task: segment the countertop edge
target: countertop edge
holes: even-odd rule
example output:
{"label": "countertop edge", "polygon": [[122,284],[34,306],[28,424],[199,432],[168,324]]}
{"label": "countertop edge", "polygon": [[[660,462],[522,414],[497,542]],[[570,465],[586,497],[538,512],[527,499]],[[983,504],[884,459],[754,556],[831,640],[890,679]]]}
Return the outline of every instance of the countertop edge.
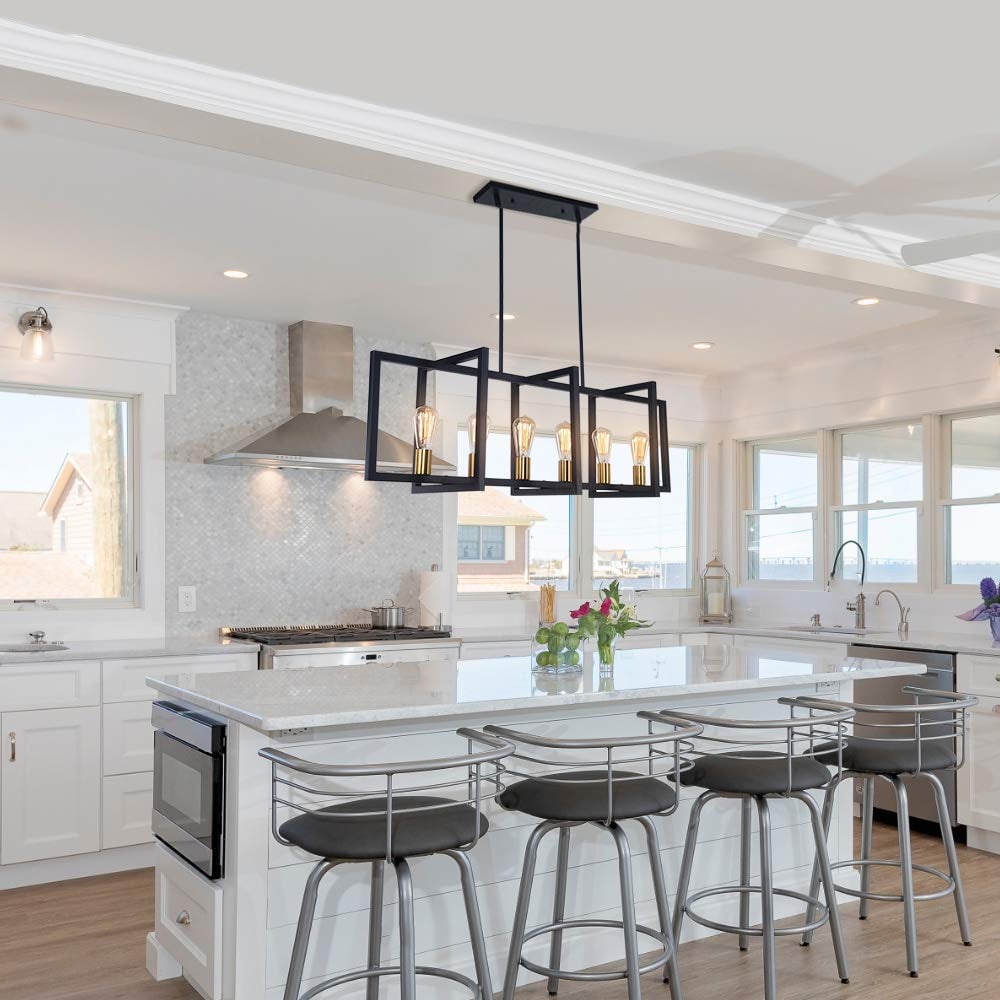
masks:
{"label": "countertop edge", "polygon": [[813,687],[820,683],[855,681],[892,676],[919,675],[926,673],[925,665],[900,663],[878,668],[836,671],[832,673],[717,681],[693,685],[674,685],[617,692],[591,692],[548,696],[543,699],[536,696],[512,699],[499,705],[495,702],[475,702],[459,705],[398,707],[313,716],[260,716],[190,690],[168,678],[147,678],[147,685],[162,693],[267,734],[291,730],[357,727],[395,722],[426,721],[469,715],[485,715],[519,711],[621,702],[646,701],[661,697],[689,697],[707,693],[783,689],[791,687]]}

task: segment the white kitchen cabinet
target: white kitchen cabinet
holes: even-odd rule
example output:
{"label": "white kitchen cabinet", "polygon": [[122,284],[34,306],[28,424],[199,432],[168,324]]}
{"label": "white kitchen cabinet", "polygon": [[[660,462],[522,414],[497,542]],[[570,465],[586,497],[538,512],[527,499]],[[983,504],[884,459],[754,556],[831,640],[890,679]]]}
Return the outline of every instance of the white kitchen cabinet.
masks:
{"label": "white kitchen cabinet", "polygon": [[17,663],[5,665],[0,670],[0,711],[17,711],[50,708],[91,706],[101,704],[101,676],[100,663],[93,661],[59,661],[51,663]]}
{"label": "white kitchen cabinet", "polygon": [[958,690],[972,694],[996,698],[1000,698],[1000,657],[990,655],[984,656],[963,654],[957,657],[957,686]]}
{"label": "white kitchen cabinet", "polygon": [[102,829],[101,848],[107,849],[152,842],[151,819],[153,795],[153,773],[148,772],[135,774],[123,774],[108,776],[103,779],[102,810]]}
{"label": "white kitchen cabinet", "polygon": [[195,673],[214,673],[256,669],[257,654],[253,652],[242,654],[229,654],[151,657],[107,660],[103,661],[103,702],[108,703],[135,701],[153,701],[157,694],[146,684],[146,677],[163,678],[174,674]]}
{"label": "white kitchen cabinet", "polygon": [[[981,697],[978,705],[970,710],[969,729],[966,739],[966,764],[958,773],[958,821],[970,827],[1000,834],[1000,699]],[[967,657],[959,657],[961,676],[961,662]]]}
{"label": "white kitchen cabinet", "polygon": [[2,736],[2,780],[0,784],[0,864],[10,864],[91,852],[100,850],[101,802],[101,710],[97,706],[2,713],[0,717]]}
{"label": "white kitchen cabinet", "polygon": [[104,704],[103,709],[103,775],[108,776],[153,771],[153,731],[151,721],[152,702],[147,701]]}

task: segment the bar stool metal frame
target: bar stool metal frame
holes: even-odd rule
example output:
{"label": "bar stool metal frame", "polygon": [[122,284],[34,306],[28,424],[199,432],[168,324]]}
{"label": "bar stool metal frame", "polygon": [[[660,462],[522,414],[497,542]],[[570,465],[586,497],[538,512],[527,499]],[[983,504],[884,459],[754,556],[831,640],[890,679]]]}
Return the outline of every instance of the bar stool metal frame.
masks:
{"label": "bar stool metal frame", "polygon": [[[373,764],[322,764],[296,757],[276,748],[263,748],[258,753],[272,763],[272,836],[284,846],[302,846],[282,836],[278,812],[287,808],[332,824],[368,820],[385,824],[385,853],[367,857],[323,857],[312,869],[303,896],[283,1000],[308,1000],[327,990],[357,980],[367,980],[367,1000],[377,1000],[380,976],[399,976],[402,1000],[416,1000],[416,975],[444,978],[465,986],[479,1000],[491,1000],[493,992],[471,862],[466,854],[481,838],[483,793],[490,797],[502,791],[503,761],[515,751],[508,741],[464,728],[456,734],[467,741],[468,753],[444,758]],[[416,965],[412,879],[408,861],[393,845],[411,817],[434,818],[463,805],[475,809],[470,834],[464,842],[441,851],[423,850],[418,854],[444,853],[459,866],[477,982],[455,971]],[[320,884],[324,876],[337,866],[353,863],[369,863],[372,870],[367,969],[328,978],[299,995]],[[397,966],[381,966],[382,913],[385,863],[393,866],[397,877],[399,910],[400,960]],[[382,779],[378,789],[339,791],[309,785],[299,775],[314,778],[357,779]],[[439,794],[464,789],[464,798],[435,800],[435,804],[414,805],[406,799],[428,792]],[[333,807],[312,808],[294,800],[283,789],[303,792],[307,800],[348,800]],[[414,777],[456,770],[466,772],[454,780],[431,777],[425,782]],[[370,808],[370,799],[384,800],[384,808]],[[369,808],[348,809],[352,802]],[[474,751],[475,744],[483,744],[487,749]],[[290,772],[297,777],[285,777],[282,772]]]}
{"label": "bar stool metal frame", "polygon": [[[485,732],[513,743],[517,749],[505,771],[508,776],[526,781],[540,781],[554,793],[597,791],[608,808],[592,818],[545,819],[533,830],[526,847],[502,996],[504,1000],[512,1000],[520,966],[548,979],[548,994],[557,996],[560,980],[579,982],[604,982],[626,980],[628,1000],[640,999],[640,976],[661,968],[674,1000],[683,1000],[657,832],[652,816],[668,816],[676,810],[678,797],[665,781],[671,805],[647,814],[626,816],[641,824],[645,833],[661,930],[636,924],[630,843],[617,818],[624,788],[635,782],[657,780],[669,776],[676,782],[686,765],[682,750],[702,727],[684,722],[669,732],[601,739],[554,738],[493,725],[485,727]],[[608,831],[617,849],[623,920],[565,919],[571,829],[586,824]],[[625,969],[598,973],[561,969],[563,931],[594,927],[622,929],[625,941]],[[545,835],[559,830],[556,879],[552,922],[528,930],[526,924],[539,846]],[[523,947],[528,940],[551,933],[548,967],[524,958]],[[638,934],[657,940],[662,949],[652,961],[640,966]],[[624,765],[641,765],[645,774],[617,770]],[[579,754],[590,755],[591,759],[580,759]]]}
{"label": "bar stool metal frame", "polygon": [[[910,756],[909,766],[887,772],[842,768],[827,788],[823,809],[824,828],[829,829],[836,791],[841,782],[851,777],[863,780],[861,858],[834,863],[833,868],[861,867],[860,890],[837,885],[838,892],[860,899],[859,919],[868,919],[870,901],[903,903],[907,968],[912,978],[919,976],[915,903],[954,895],[958,923],[964,945],[971,946],[971,930],[944,787],[935,771],[957,770],[965,764],[967,712],[979,702],[974,696],[906,685],[902,691],[915,699],[913,704],[888,706],[841,702],[823,699],[803,699],[809,704],[854,709],[853,735],[865,750],[892,754],[901,752]],[[907,789],[903,779],[921,778],[929,782],[933,789],[949,873],[912,862]],[[892,786],[896,800],[899,850],[899,859],[875,859],[871,858],[875,781],[880,778]],[[871,867],[899,867],[901,874],[901,894],[871,892]],[[945,884],[934,892],[915,893],[913,871],[933,876]],[[942,767],[942,747],[954,761]],[[808,931],[803,934],[802,945],[809,945],[813,935]],[[851,737],[847,737],[847,759],[851,759]],[[814,867],[813,884],[818,876]]]}
{"label": "bar stool metal frame", "polygon": [[[815,787],[826,785],[818,757],[844,744],[846,723],[853,717],[852,709],[811,704],[797,698],[781,698],[778,703],[790,707],[789,719],[749,720],[707,716],[671,710],[649,714],[650,722],[699,724],[705,731],[697,740],[695,754],[690,761],[687,785],[700,785],[699,770],[709,760],[721,761],[724,768],[740,767],[739,761],[752,761],[751,778],[770,764],[772,789],[758,792],[708,788],[697,797],[691,810],[676,895],[672,937],[679,942],[685,916],[712,930],[738,935],[740,951],[748,951],[750,937],[761,937],[763,946],[765,999],[774,1000],[776,992],[775,938],[815,930],[829,922],[841,982],[848,983],[849,974],[826,843],[826,835],[819,808],[807,788],[796,788],[797,762],[812,761]],[[774,887],[769,799],[794,798],[804,803],[808,809],[825,900],[822,904],[814,891],[809,894]],[[711,887],[688,895],[702,812],[707,804],[718,799],[741,799],[740,885]],[[740,907],[738,926],[712,920],[696,912],[694,905],[703,899],[737,893]],[[807,903],[808,913],[806,924],[792,928],[775,926],[773,902],[775,895]],[[750,884],[752,809],[757,807],[761,864],[760,886]],[[761,898],[761,927],[750,926],[750,903],[755,894]],[[714,729],[739,732],[739,738],[710,734]],[[809,715],[795,715],[798,709]]]}

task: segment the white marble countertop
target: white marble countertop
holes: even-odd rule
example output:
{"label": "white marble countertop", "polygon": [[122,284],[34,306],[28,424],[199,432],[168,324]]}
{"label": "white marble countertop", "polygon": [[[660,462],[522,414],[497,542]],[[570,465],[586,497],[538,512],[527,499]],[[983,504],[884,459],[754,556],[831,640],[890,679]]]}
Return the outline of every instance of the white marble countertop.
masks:
{"label": "white marble countertop", "polygon": [[386,664],[148,678],[146,683],[160,694],[269,733],[285,730],[321,728],[469,716],[483,718],[503,712],[611,702],[654,701],[667,707],[672,699],[713,693],[802,687],[814,688],[816,683],[924,673],[923,665],[854,659],[781,649],[770,653],[744,651],[726,647],[680,646],[619,651],[612,675],[603,676],[588,654],[583,672],[577,675],[533,674],[529,657]]}
{"label": "white marble countertop", "polygon": [[[861,636],[835,630],[816,632],[789,629],[787,625],[736,624],[729,626],[708,625],[678,622],[674,623],[655,623],[640,635],[716,633],[792,639],[811,642],[849,643],[896,648],[1000,656],[1000,645],[993,642],[987,622],[969,623],[965,630],[953,632],[912,629],[907,639],[900,639],[895,629],[870,631]],[[514,635],[487,628],[456,629],[454,635],[468,643],[495,641],[529,641],[532,633]]]}
{"label": "white marble countertop", "polygon": [[[249,653],[256,654],[260,646],[256,643],[232,642],[214,637],[170,637],[100,641],[65,641],[66,649],[62,650],[19,652],[0,652],[0,667],[10,664],[33,663],[43,664],[61,661],[113,659]],[[51,637],[58,641],[58,633],[52,633]]]}

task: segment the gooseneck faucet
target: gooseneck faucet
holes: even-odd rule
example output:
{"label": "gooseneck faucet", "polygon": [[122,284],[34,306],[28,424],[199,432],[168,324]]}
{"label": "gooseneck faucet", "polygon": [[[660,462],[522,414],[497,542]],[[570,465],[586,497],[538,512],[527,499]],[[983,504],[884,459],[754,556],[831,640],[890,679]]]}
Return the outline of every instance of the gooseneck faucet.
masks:
{"label": "gooseneck faucet", "polygon": [[892,590],[888,588],[884,588],[876,595],[875,604],[877,607],[883,594],[889,594],[894,598],[898,606],[900,615],[900,619],[897,627],[897,631],[900,638],[908,638],[909,626],[908,617],[911,609],[908,607],[904,607],[898,595]]}
{"label": "gooseneck faucet", "polygon": [[843,542],[839,547],[835,555],[832,568],[826,586],[828,592],[835,577],[840,558],[845,547],[849,545],[854,545],[859,549],[861,561],[860,590],[854,601],[847,603],[846,609],[855,613],[855,628],[861,630],[865,629],[865,605],[866,599],[863,592],[866,570],[866,555],[863,546],[857,541],[852,538]]}

